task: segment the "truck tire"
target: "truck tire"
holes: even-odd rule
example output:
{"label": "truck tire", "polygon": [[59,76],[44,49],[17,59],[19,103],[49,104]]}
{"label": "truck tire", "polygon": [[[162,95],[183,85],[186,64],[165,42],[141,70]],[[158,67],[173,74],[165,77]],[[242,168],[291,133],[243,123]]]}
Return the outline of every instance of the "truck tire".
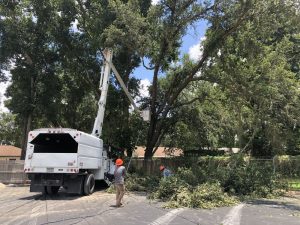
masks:
{"label": "truck tire", "polygon": [[93,174],[87,174],[85,177],[84,181],[83,190],[84,195],[89,195],[93,193],[94,192],[95,184],[95,179]]}
{"label": "truck tire", "polygon": [[58,186],[47,186],[46,189],[46,193],[50,195],[54,195],[57,194],[60,187]]}

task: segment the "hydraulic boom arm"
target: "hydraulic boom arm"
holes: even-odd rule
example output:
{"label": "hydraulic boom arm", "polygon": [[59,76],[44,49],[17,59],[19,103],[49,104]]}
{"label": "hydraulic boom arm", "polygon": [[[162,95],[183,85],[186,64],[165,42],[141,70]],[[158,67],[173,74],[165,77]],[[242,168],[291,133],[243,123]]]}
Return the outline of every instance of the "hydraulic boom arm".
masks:
{"label": "hydraulic boom arm", "polygon": [[105,108],[107,97],[109,82],[109,78],[111,70],[111,66],[112,56],[113,54],[111,50],[107,49],[103,50],[103,54],[105,58],[104,67],[102,67],[100,82],[99,88],[101,92],[101,95],[98,104],[98,111],[96,119],[95,120],[92,135],[99,137],[101,136],[102,131],[103,123]]}
{"label": "hydraulic boom arm", "polygon": [[[99,137],[101,136],[103,124],[104,115],[107,96],[109,83],[109,78],[111,71],[112,70],[121,86],[130,101],[130,102],[134,108],[135,111],[142,115],[141,111],[139,110],[131,96],[127,88],[118,72],[112,62],[112,57],[113,53],[112,50],[106,49],[103,52],[104,61],[105,61],[104,65],[102,68],[99,88],[101,92],[100,101],[99,99],[98,106],[98,112],[95,121],[92,133],[92,135]],[[145,120],[144,116],[143,117]]]}

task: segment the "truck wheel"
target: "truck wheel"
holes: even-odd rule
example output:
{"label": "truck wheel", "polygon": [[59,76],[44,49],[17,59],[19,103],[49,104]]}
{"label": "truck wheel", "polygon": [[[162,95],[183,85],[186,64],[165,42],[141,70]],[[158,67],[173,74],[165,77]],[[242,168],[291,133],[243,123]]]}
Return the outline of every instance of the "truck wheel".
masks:
{"label": "truck wheel", "polygon": [[95,179],[93,174],[89,174],[85,176],[84,183],[83,187],[84,195],[89,195],[93,193],[94,192],[95,184]]}
{"label": "truck wheel", "polygon": [[58,186],[47,186],[46,188],[46,192],[50,195],[52,195],[57,194],[60,187]]}

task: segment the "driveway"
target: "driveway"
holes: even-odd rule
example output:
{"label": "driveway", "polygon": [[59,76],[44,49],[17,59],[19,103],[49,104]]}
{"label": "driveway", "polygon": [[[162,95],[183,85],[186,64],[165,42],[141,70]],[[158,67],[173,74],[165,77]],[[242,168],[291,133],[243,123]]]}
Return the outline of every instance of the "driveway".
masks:
{"label": "driveway", "polygon": [[179,225],[252,225],[300,225],[300,200],[296,198],[284,198],[276,200],[259,200],[240,204],[233,207],[224,207],[211,210],[193,209],[179,208],[181,209],[165,209],[161,207],[161,203],[148,201],[144,194],[132,193],[126,194],[124,207],[120,208],[111,207],[115,204],[114,195],[109,194],[102,190],[97,190],[92,196],[84,196],[70,195],[60,191],[58,195],[54,196],[46,196],[36,193],[29,193],[29,187],[10,187],[0,188],[0,224],[5,225],[28,225],[55,224],[68,225],[72,224],[85,225],[107,224],[116,225],[158,225],[162,224]]}

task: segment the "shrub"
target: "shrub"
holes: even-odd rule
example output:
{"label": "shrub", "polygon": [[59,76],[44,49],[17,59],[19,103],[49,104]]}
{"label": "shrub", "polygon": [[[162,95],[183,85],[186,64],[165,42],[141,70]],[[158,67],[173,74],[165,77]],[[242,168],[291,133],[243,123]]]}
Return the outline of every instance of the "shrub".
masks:
{"label": "shrub", "polygon": [[173,208],[176,207],[180,207],[201,208],[211,208],[223,206],[228,206],[236,204],[239,200],[237,198],[229,196],[228,194],[223,191],[219,183],[205,183],[192,188],[185,187],[181,185],[177,190],[172,196],[169,202],[164,206]]}
{"label": "shrub", "polygon": [[220,185],[220,183],[206,183],[198,186],[193,190],[191,197],[191,206],[194,208],[211,208],[223,206],[228,206],[236,204],[238,202],[237,198],[232,197],[225,193]]}
{"label": "shrub", "polygon": [[274,166],[275,166],[276,173],[278,173],[288,178],[299,178],[300,176],[300,156],[295,156],[283,155],[281,156],[276,156],[274,160],[275,164]]}
{"label": "shrub", "polygon": [[159,177],[155,176],[140,176],[137,174],[128,174],[126,180],[126,189],[130,191],[145,191],[150,192],[155,189],[158,185],[159,181]]}
{"label": "shrub", "polygon": [[228,206],[238,202],[236,195],[240,198],[257,197],[264,197],[269,198],[283,194],[287,188],[287,185],[281,181],[280,175],[274,173],[272,160],[253,160],[240,154],[229,157],[201,157],[198,161],[192,160],[181,161],[183,166],[177,168],[174,172],[173,176],[166,178],[161,178],[157,176],[143,176],[136,174],[129,174],[126,183],[127,190],[134,191],[148,191],[148,197],[162,200],[167,202],[165,207],[182,207],[205,208],[210,208],[222,206]]}
{"label": "shrub", "polygon": [[[127,191],[143,191],[150,192],[157,187],[160,179],[156,176],[140,176],[137,174],[129,174],[129,172],[126,176],[125,183],[125,187]],[[115,193],[115,189],[113,183],[107,190],[106,188],[106,192],[111,193]]]}
{"label": "shrub", "polygon": [[111,194],[116,193],[114,185],[110,185],[108,189],[106,189],[106,192]]}
{"label": "shrub", "polygon": [[174,174],[173,176],[166,178],[161,179],[157,188],[149,197],[151,198],[155,198],[160,199],[164,201],[170,200],[174,194],[178,191],[179,188],[184,187],[188,187],[188,184],[176,176]]}
{"label": "shrub", "polygon": [[189,185],[193,185],[191,186],[197,185],[203,176],[203,171],[198,170],[196,173],[195,168],[194,169],[190,168],[178,168],[177,172],[176,173],[177,177],[181,180],[188,184]]}

